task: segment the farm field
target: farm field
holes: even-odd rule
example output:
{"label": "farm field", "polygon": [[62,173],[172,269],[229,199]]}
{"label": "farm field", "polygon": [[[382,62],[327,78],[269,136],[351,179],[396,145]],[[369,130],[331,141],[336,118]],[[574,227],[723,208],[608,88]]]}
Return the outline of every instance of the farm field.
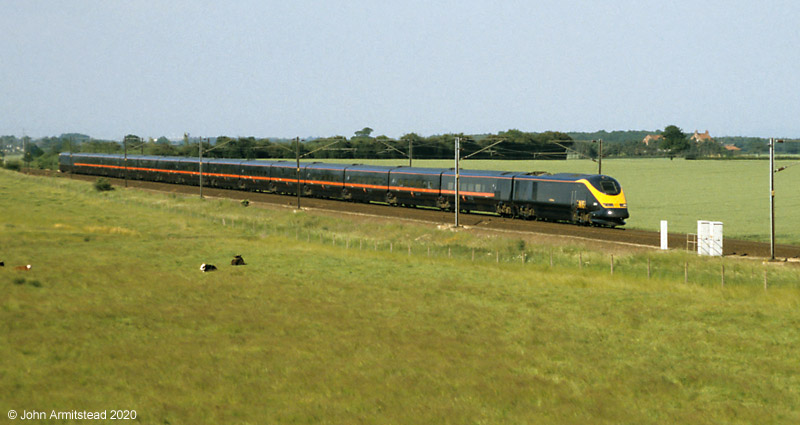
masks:
{"label": "farm field", "polygon": [[[696,233],[698,220],[723,221],[725,237],[761,241],[769,241],[769,168],[767,160],[705,160],[689,161],[681,159],[608,159],[603,161],[603,173],[614,177],[620,181],[627,199],[631,216],[626,226],[630,228],[659,231],[661,220],[668,220],[670,233]],[[800,166],[778,173],[775,178],[776,198],[776,243],[800,244],[800,182]],[[546,161],[508,161],[466,160],[461,162],[461,168],[484,169],[507,171],[533,171],[591,173],[597,173],[597,164],[588,160]],[[330,160],[323,161],[346,163],[354,162],[387,165],[408,165],[408,160]],[[414,166],[453,168],[453,160],[414,160]],[[776,161],[776,167],[793,164],[797,161]]]}
{"label": "farm field", "polygon": [[[726,259],[704,259],[678,252],[617,253],[617,274],[609,274],[607,254],[578,245],[541,246],[522,239],[452,231],[424,225],[366,219],[360,221],[234,202],[124,189],[99,193],[87,182],[29,176],[0,170],[0,257],[6,264],[0,275],[0,412],[135,409],[140,423],[420,423],[662,424],[791,423],[800,422],[800,366],[795,359],[800,346],[800,271],[791,265],[763,267],[760,263]],[[714,273],[723,264],[731,274],[724,289]],[[202,262],[215,263],[221,270],[204,274],[197,269]],[[249,263],[241,268],[226,265],[236,253]],[[682,282],[685,263],[694,271],[689,285]],[[772,283],[768,291],[760,285],[764,270]],[[655,274],[648,280],[644,266],[652,260]],[[30,272],[12,270],[16,264],[33,264]],[[554,253],[554,266],[547,264],[547,252]]]}

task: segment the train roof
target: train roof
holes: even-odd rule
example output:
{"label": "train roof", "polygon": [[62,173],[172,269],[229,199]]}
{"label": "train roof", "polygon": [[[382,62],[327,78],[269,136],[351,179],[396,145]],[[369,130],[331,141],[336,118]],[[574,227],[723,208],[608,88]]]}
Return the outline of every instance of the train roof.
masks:
{"label": "train roof", "polygon": [[114,157],[118,156],[117,154],[95,153],[73,152],[72,153],[62,152],[61,155],[81,156],[96,157]]}
{"label": "train roof", "polygon": [[[499,178],[503,178],[510,179],[517,173],[513,172],[486,170],[459,169],[459,177],[470,177]],[[455,169],[449,169],[444,172],[442,176],[455,176]]]}
{"label": "train roof", "polygon": [[215,158],[203,158],[203,162],[205,163],[224,164],[234,164],[238,165],[245,161],[241,159],[237,159]]}
{"label": "train roof", "polygon": [[302,163],[301,166],[304,165],[306,169],[315,169],[332,170],[343,171],[351,165],[347,164],[327,163],[317,162],[311,163]]}
{"label": "train roof", "polygon": [[391,173],[402,174],[430,175],[439,175],[447,171],[447,169],[439,168],[432,168],[412,167],[400,166],[394,168],[390,170]]}
{"label": "train roof", "polygon": [[[296,168],[297,166],[296,162],[294,161],[276,161],[271,163],[271,166],[281,168]],[[300,163],[301,167],[302,166],[308,163]]]}
{"label": "train roof", "polygon": [[250,166],[265,167],[269,167],[271,166],[275,163],[281,161],[261,160],[242,160],[241,163],[242,166]]}
{"label": "train roof", "polygon": [[528,180],[545,181],[549,180],[558,181],[576,181],[589,178],[595,175],[588,174],[568,173],[559,173],[554,175],[546,174],[541,174],[537,175],[529,174],[515,174],[513,178],[520,180]]}
{"label": "train roof", "polygon": [[380,172],[387,173],[392,170],[398,167],[394,166],[385,166],[373,165],[357,164],[347,165],[347,171],[358,172]]}

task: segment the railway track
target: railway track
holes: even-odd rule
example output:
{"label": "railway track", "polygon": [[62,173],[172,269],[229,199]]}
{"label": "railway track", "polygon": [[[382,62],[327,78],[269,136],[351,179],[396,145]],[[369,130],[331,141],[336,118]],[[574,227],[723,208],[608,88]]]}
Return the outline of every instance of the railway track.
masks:
{"label": "railway track", "polygon": [[[459,220],[460,224],[475,229],[533,234],[556,238],[573,238],[596,243],[613,243],[621,246],[638,247],[645,249],[657,249],[660,245],[660,233],[634,229],[618,229],[578,226],[571,224],[537,221],[529,221],[505,218],[484,214],[461,214]],[[432,209],[394,207],[378,204],[368,204],[312,198],[301,198],[301,207],[377,217],[410,219],[440,225],[448,225],[454,223],[454,214]],[[204,188],[203,192],[205,196],[247,200],[274,205],[296,206],[297,198],[293,196],[210,188]],[[723,255],[763,258],[769,258],[771,246],[767,243],[724,238]],[[175,193],[196,194],[200,191],[198,187],[162,183],[128,180],[129,187]],[[783,259],[800,259],[800,246],[788,245],[776,245],[776,257]],[[669,233],[669,246],[673,249],[686,249],[686,234]],[[59,173],[47,170],[30,170],[30,174],[65,177]],[[91,181],[96,180],[96,176],[74,175],[70,178]],[[124,186],[124,179],[109,178],[114,186]]]}

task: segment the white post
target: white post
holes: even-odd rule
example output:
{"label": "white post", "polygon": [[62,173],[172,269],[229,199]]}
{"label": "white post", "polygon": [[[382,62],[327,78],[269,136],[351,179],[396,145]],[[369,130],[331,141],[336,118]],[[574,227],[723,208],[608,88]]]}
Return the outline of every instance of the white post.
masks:
{"label": "white post", "polygon": [[661,223],[661,249],[664,250],[668,250],[668,221],[666,220],[662,220]]}

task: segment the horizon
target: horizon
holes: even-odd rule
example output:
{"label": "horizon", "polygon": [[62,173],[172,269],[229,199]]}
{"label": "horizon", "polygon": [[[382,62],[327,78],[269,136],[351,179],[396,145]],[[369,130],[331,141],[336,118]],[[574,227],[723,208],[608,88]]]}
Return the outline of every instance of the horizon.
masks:
{"label": "horizon", "polygon": [[[27,136],[33,141],[49,138],[63,138],[70,135],[89,137],[91,140],[117,142],[122,143],[124,136],[117,138],[110,138],[96,137],[92,134],[77,132],[70,132],[57,135],[38,136],[7,134],[0,134],[0,137],[9,136],[19,139]],[[566,131],[550,130],[538,132],[521,131],[534,134],[550,132],[555,132],[569,135],[573,134],[612,133],[637,133],[660,134],[664,129],[657,130],[611,130],[583,131]],[[212,136],[193,136],[189,134],[189,140],[206,139],[215,139],[223,137],[234,138],[253,138],[257,140],[268,140],[291,141],[296,137],[259,136],[253,135],[241,136],[220,135]],[[443,133],[427,135],[418,135],[424,138],[455,134],[464,134],[464,136],[485,136],[498,134],[502,131],[491,133],[478,133],[470,134],[462,132]],[[357,136],[336,135],[299,137],[301,142],[311,141],[328,138],[343,137],[351,139]],[[769,137],[742,135],[733,136],[729,135],[717,135],[711,134],[712,139],[742,138],[769,139]],[[172,142],[178,142],[183,140],[183,136],[176,138],[172,138],[165,136],[148,136],[134,135],[143,139],[151,139],[155,141],[163,137]],[[706,130],[696,130],[688,131],[681,128],[682,132],[688,137],[692,136],[695,131],[702,135]],[[773,138],[791,141],[800,139],[775,137]],[[366,136],[370,138],[387,137],[382,134],[375,136]],[[392,141],[400,138],[389,137]],[[517,130],[516,128],[501,131]]]}

